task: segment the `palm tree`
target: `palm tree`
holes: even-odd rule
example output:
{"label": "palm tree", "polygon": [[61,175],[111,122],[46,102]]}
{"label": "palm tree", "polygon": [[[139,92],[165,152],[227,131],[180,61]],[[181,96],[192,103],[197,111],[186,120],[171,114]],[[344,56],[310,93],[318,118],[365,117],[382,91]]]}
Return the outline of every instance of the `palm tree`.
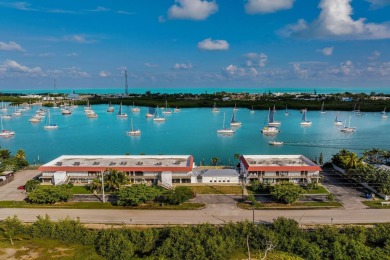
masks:
{"label": "palm tree", "polygon": [[24,160],[26,159],[26,155],[24,151],[25,150],[19,149],[15,155],[15,158],[19,159]]}
{"label": "palm tree", "polygon": [[238,162],[241,156],[239,153],[235,153],[234,156],[234,160],[235,158]]}
{"label": "palm tree", "polygon": [[362,158],[359,158],[356,154],[351,152],[345,156],[344,156],[343,160],[345,165],[348,169],[353,169],[359,166],[362,162]]}
{"label": "palm tree", "polygon": [[94,179],[93,179],[92,183],[89,185],[90,189],[97,192],[102,190],[102,183],[100,178],[96,178]]}
{"label": "palm tree", "polygon": [[3,159],[9,159],[11,157],[11,153],[10,150],[6,149],[0,149],[0,158]]}
{"label": "palm tree", "polygon": [[116,170],[117,169],[111,169],[106,171],[105,178],[104,177],[105,185],[106,187],[111,190],[119,190],[120,186],[127,183],[128,182],[128,178],[124,172]]}
{"label": "palm tree", "polygon": [[219,161],[219,158],[215,157],[214,156],[211,160],[213,166],[216,166]]}

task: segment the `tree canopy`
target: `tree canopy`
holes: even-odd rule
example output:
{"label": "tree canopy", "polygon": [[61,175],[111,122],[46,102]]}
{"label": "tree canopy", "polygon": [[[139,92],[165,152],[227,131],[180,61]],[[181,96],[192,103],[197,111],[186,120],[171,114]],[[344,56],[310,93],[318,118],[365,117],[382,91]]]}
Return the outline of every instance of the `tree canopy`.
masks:
{"label": "tree canopy", "polygon": [[270,194],[275,198],[286,203],[290,204],[294,202],[298,199],[301,194],[305,193],[305,190],[300,187],[300,186],[293,183],[287,181],[283,181],[283,182],[277,184],[272,187],[271,192]]}

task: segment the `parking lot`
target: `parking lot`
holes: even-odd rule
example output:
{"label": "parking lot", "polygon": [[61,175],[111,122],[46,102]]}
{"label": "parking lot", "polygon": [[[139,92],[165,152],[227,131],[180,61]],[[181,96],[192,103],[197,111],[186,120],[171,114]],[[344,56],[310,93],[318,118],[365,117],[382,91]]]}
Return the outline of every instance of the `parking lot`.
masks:
{"label": "parking lot", "polygon": [[14,180],[7,184],[1,187],[0,188],[0,201],[8,201],[12,200],[17,201],[21,201],[25,199],[26,195],[25,191],[23,190],[18,190],[17,187],[18,187],[25,184],[27,180],[31,179],[38,175],[40,172],[36,170],[24,170],[17,172],[14,176]]}

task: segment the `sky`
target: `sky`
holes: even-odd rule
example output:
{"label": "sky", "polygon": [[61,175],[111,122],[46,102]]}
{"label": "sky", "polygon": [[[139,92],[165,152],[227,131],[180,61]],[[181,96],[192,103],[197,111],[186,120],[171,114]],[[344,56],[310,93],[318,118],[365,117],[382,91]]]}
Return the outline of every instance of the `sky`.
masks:
{"label": "sky", "polygon": [[120,88],[124,86],[123,71],[127,69],[129,88],[227,88],[290,87],[317,88],[326,87],[385,88],[390,87],[390,0],[130,0],[92,1],[58,0],[0,1],[0,90],[25,89],[51,89],[55,78],[57,88],[85,89],[90,88]]}

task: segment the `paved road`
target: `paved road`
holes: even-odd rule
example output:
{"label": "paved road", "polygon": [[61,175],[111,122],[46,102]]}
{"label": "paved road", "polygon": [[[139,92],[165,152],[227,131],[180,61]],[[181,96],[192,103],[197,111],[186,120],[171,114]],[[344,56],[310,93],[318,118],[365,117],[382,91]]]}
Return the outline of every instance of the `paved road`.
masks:
{"label": "paved road", "polygon": [[[53,220],[62,219],[67,216],[74,218],[79,217],[82,223],[128,224],[196,224],[202,223],[219,224],[231,221],[252,220],[253,212],[249,210],[243,210],[228,204],[216,204],[209,206],[202,210],[185,210],[181,211],[165,210],[89,210],[67,209],[0,209],[0,219],[4,219],[8,216],[16,215],[25,222],[31,222],[35,221],[37,216],[48,214]],[[255,211],[255,222],[260,223],[268,223],[280,216],[294,219],[300,223],[305,224],[330,224],[375,223],[383,223],[390,222],[390,209],[368,209],[352,210],[336,209],[334,210],[259,210]]]}
{"label": "paved road", "polygon": [[17,172],[15,175],[14,180],[7,184],[1,187],[0,188],[0,201],[8,201],[12,200],[17,201],[21,201],[25,199],[26,195],[26,193],[22,190],[17,190],[17,187],[25,184],[27,180],[31,179],[39,174],[40,172],[36,170],[22,170],[24,171]]}

